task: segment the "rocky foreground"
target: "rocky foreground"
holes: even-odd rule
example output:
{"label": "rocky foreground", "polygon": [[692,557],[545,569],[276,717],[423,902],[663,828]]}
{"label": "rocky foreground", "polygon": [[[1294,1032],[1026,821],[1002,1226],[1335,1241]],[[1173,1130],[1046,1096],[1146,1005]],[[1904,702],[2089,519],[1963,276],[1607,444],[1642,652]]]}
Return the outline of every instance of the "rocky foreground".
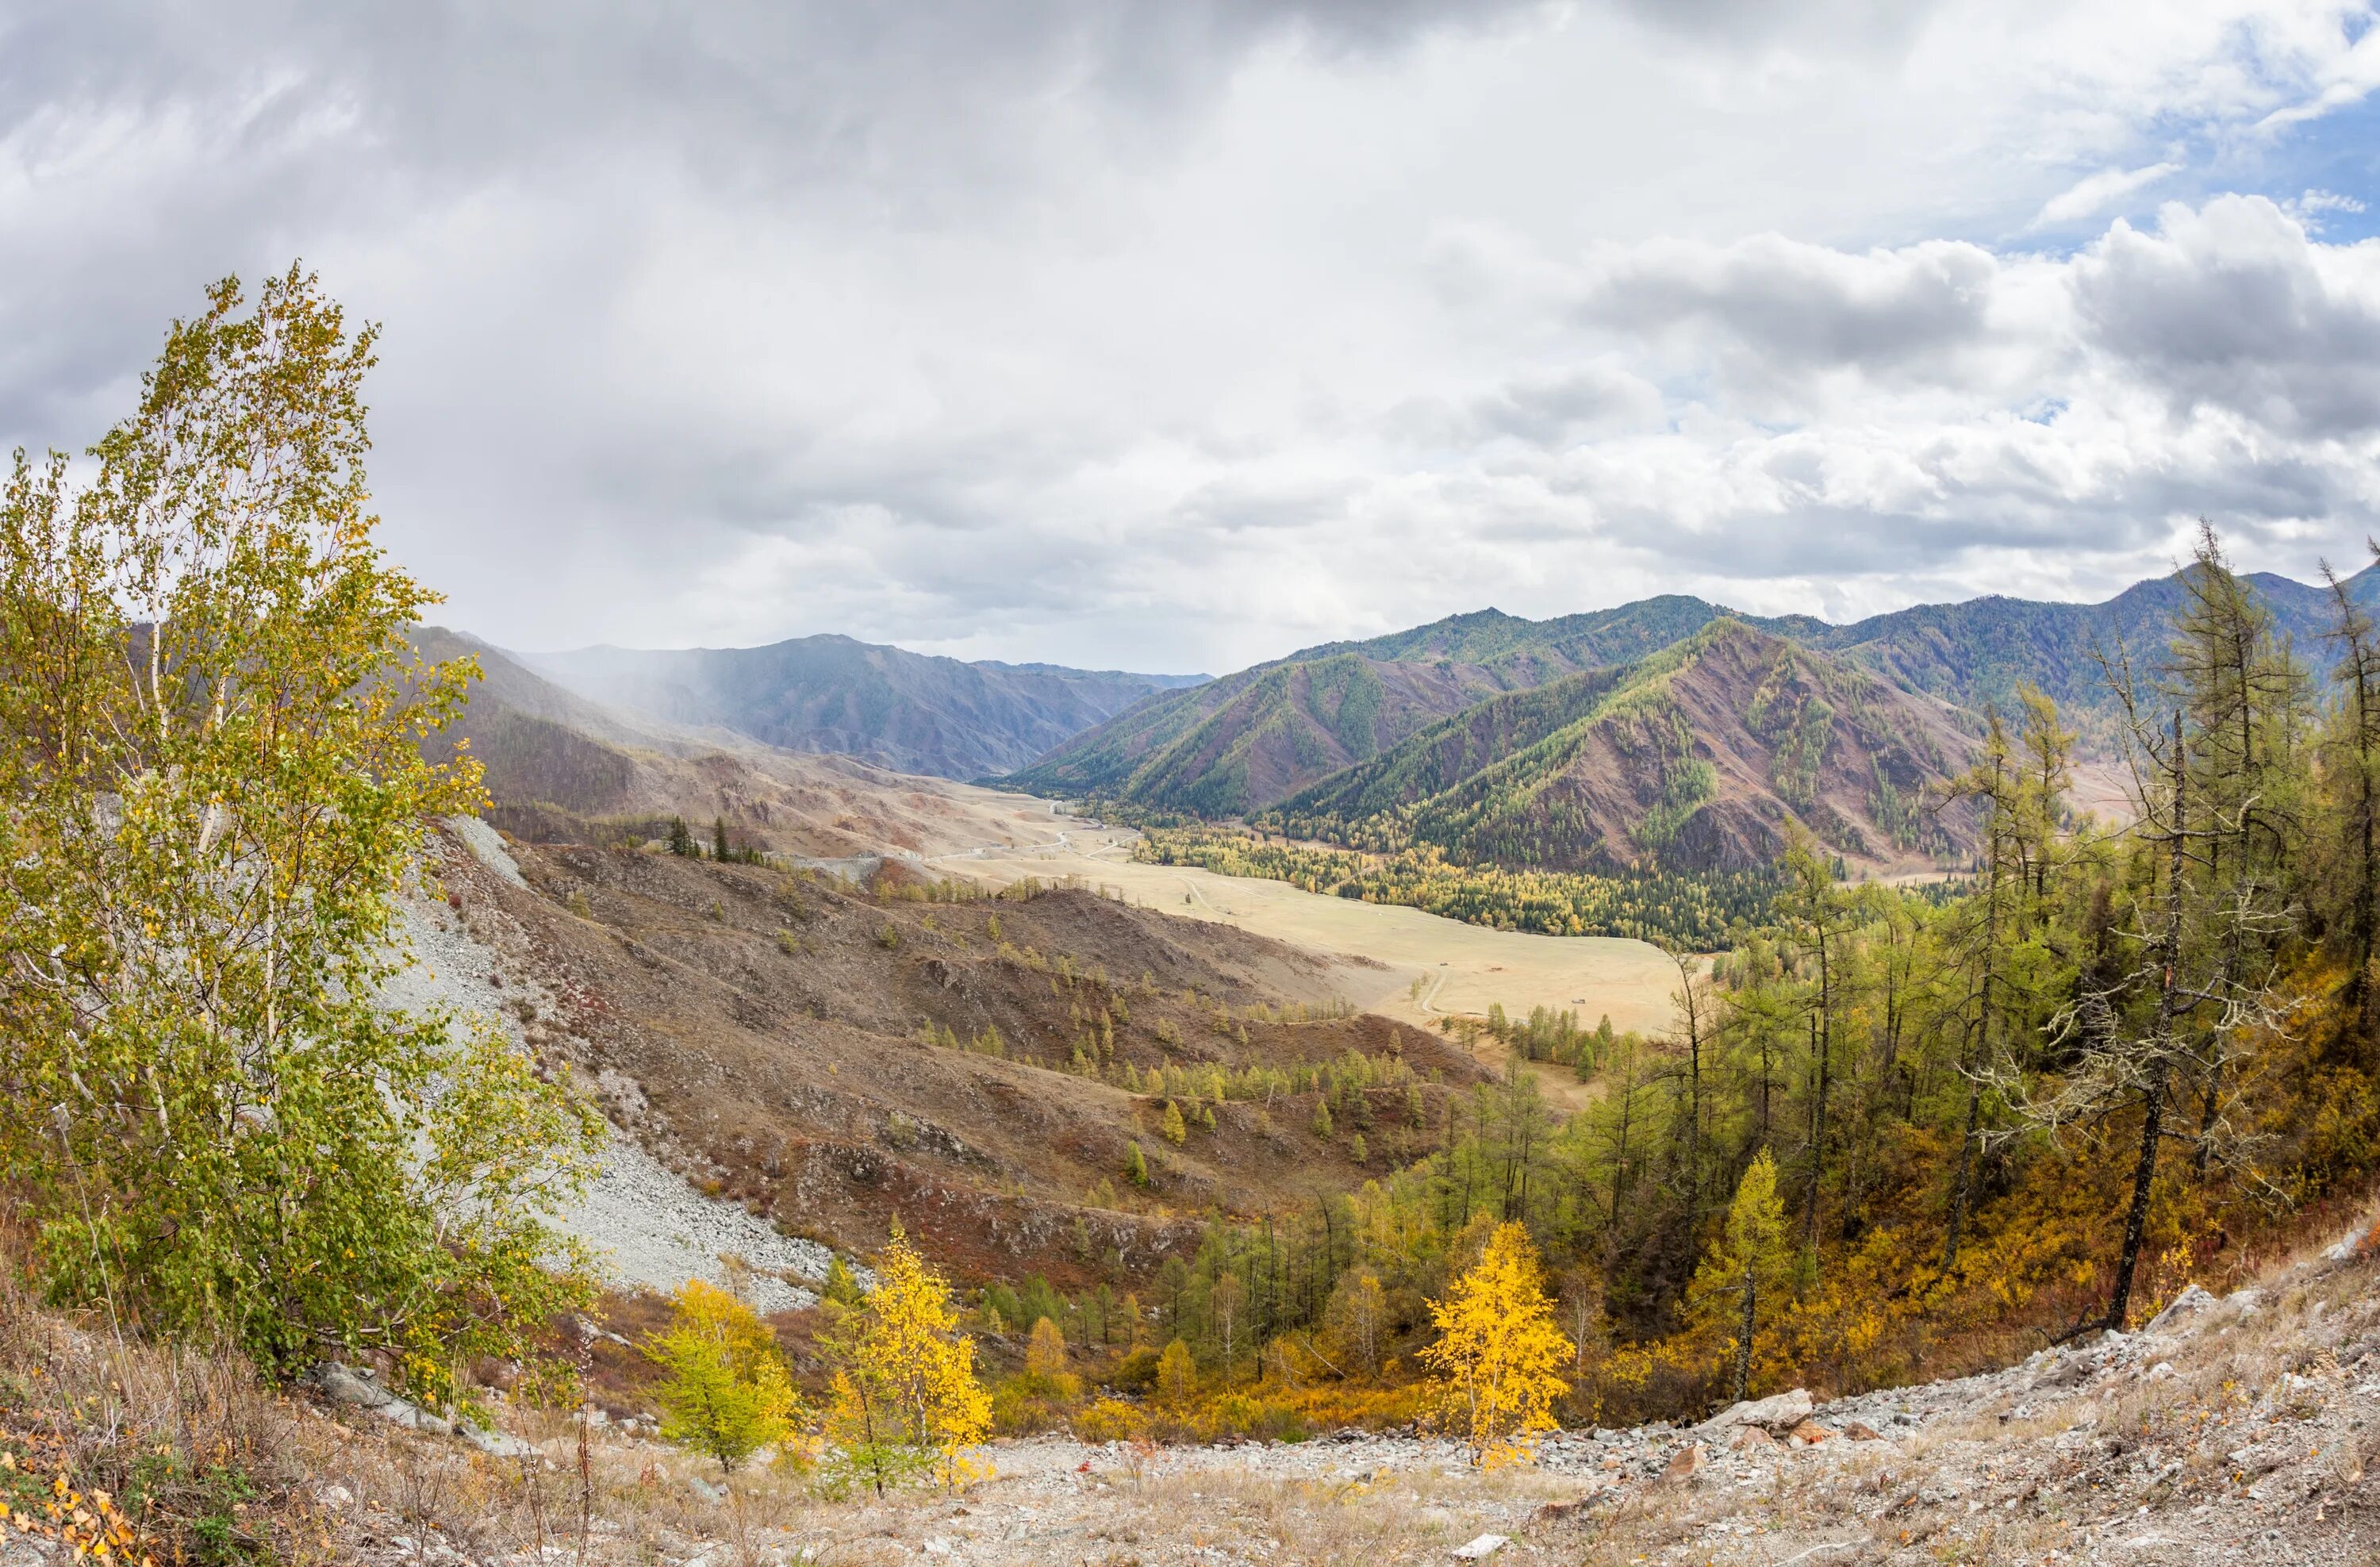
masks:
{"label": "rocky foreground", "polygon": [[[2265,1284],[2221,1299],[2192,1288],[2139,1333],[2051,1349],[1992,1374],[1816,1404],[1799,1391],[1738,1406],[1700,1426],[1560,1433],[1544,1443],[1536,1465],[1478,1475],[1445,1442],[1346,1431],[1303,1443],[1152,1449],[1043,1438],[993,1443],[980,1456],[994,1473],[957,1496],[922,1491],[822,1501],[793,1479],[759,1472],[739,1478],[733,1499],[683,1454],[615,1430],[597,1431],[587,1456],[589,1524],[579,1532],[577,1436],[565,1428],[525,1429],[543,1464],[390,1433],[354,1442],[347,1471],[322,1480],[343,1547],[385,1563],[534,1562],[571,1559],[729,1567],[744,1563],[953,1564],[1393,1563],[1456,1561],[1695,1563],[1881,1562],[2371,1563],[2380,1553],[2380,1273],[2360,1233]],[[476,1484],[490,1504],[468,1515],[420,1504],[430,1489],[459,1497]],[[532,1492],[538,1538],[523,1537]]]}

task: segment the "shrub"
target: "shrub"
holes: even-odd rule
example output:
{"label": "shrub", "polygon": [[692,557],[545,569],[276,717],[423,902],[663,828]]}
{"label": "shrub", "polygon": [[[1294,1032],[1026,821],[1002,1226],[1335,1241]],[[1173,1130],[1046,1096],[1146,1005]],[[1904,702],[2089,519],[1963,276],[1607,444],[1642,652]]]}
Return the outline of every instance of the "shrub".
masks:
{"label": "shrub", "polygon": [[1158,1385],[1161,1353],[1153,1346],[1143,1344],[1129,1351],[1117,1364],[1107,1379],[1110,1384],[1117,1388],[1136,1392],[1148,1392]]}
{"label": "shrub", "polygon": [[1102,1397],[1076,1413],[1070,1423],[1072,1433],[1078,1440],[1090,1444],[1142,1439],[1148,1434],[1148,1423],[1146,1414],[1135,1405],[1112,1397]]}

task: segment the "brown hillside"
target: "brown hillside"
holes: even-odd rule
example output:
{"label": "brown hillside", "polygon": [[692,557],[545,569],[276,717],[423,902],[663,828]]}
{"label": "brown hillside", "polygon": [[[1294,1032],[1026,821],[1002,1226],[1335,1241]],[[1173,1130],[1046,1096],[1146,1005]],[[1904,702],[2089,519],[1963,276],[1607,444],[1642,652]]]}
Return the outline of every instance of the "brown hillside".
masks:
{"label": "brown hillside", "polygon": [[852,759],[779,750],[725,732],[687,730],[601,706],[562,689],[484,642],[436,627],[421,627],[413,638],[417,651],[433,660],[475,656],[482,673],[460,718],[430,745],[435,760],[449,759],[464,743],[483,767],[491,823],[524,841],[635,844],[663,836],[673,817],[684,817],[704,834],[715,818],[725,820],[734,842],[798,856],[839,857],[901,850],[929,854],[985,844],[1037,842],[1018,819],[1046,820],[1046,812],[947,782],[890,773]]}
{"label": "brown hillside", "polygon": [[[1107,1014],[1113,1063],[1242,1067],[1332,1061],[1351,1051],[1413,1068],[1433,1126],[1443,1125],[1445,1095],[1480,1075],[1469,1057],[1439,1038],[1368,1014],[1281,1023],[1249,1014],[1327,985],[1333,961],[1225,927],[1167,918],[1074,890],[1026,899],[940,905],[868,893],[826,879],[624,850],[523,847],[524,892],[454,850],[449,879],[470,929],[541,1002],[528,1037],[601,1082],[614,1120],[696,1184],[771,1219],[781,1229],[872,1252],[896,1217],[958,1276],[1136,1277],[1196,1243],[1205,1214],[1286,1209],[1355,1185],[1424,1147],[1402,1087],[1365,1094],[1370,1160],[1354,1162],[1348,1138],[1313,1136],[1313,1092],[1227,1101],[1177,1149],[1160,1135],[1165,1101],[1062,1069]],[[1145,1193],[1123,1180],[1129,1143],[1139,1142],[1155,1176]],[[1007,1058],[921,1039],[935,1038],[1004,1041]]]}

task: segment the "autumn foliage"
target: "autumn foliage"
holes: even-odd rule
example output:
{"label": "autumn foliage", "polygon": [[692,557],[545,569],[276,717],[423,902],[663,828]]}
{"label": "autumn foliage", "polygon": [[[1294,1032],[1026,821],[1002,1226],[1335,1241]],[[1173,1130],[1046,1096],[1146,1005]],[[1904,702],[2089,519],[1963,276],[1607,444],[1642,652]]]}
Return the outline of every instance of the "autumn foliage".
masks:
{"label": "autumn foliage", "polygon": [[1571,1358],[1573,1347],[1554,1323],[1551,1303],[1544,1291],[1536,1249],[1521,1224],[1508,1222],[1496,1227],[1478,1263],[1462,1276],[1445,1300],[1430,1303],[1430,1317],[1440,1336],[1420,1353],[1423,1360],[1438,1372],[1445,1403],[1475,1465],[1491,1467],[1531,1457],[1536,1436],[1555,1427],[1554,1404],[1569,1389],[1559,1373]]}

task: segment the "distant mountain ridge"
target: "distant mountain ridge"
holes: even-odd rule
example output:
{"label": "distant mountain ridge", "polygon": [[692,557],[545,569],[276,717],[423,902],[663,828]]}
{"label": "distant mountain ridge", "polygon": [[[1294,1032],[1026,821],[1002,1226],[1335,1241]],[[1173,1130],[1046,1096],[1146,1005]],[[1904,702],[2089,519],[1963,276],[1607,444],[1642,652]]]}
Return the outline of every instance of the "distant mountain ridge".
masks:
{"label": "distant mountain ridge", "polygon": [[490,822],[525,841],[607,844],[659,838],[680,817],[707,837],[714,820],[728,831],[734,844],[829,858],[877,854],[889,848],[934,852],[958,844],[1007,840],[1010,828],[946,781],[892,773],[851,758],[783,750],[728,732],[690,730],[606,707],[563,688],[488,643],[442,627],[421,625],[410,636],[415,651],[431,662],[473,657],[482,676],[468,687],[466,707],[444,730],[422,742],[432,760],[449,760],[465,746],[480,765],[491,803],[483,813]]}
{"label": "distant mountain ridge", "polygon": [[[1689,595],[1663,595],[1609,609],[1534,621],[1488,608],[1371,638],[1322,643],[1192,690],[1160,694],[1059,746],[1004,782],[1041,794],[1101,796],[1141,806],[1221,816],[1264,810],[1482,701],[1651,656],[1725,619],[1787,639],[1902,689],[1971,711],[2011,705],[2018,684],[2030,681],[2056,698],[2091,747],[2107,745],[2115,710],[2092,649],[2124,650],[2144,672],[2161,653],[2186,589],[2179,574],[2143,582],[2099,604],[1987,597],[1953,604],[1918,606],[1838,626],[1811,617],[1747,615]],[[2329,589],[2266,573],[2244,577],[2273,612],[2276,629],[2318,669],[2330,662],[2320,639],[2336,616]],[[2380,566],[2346,580],[2350,597],[2368,609],[2380,608]]]}
{"label": "distant mountain ridge", "polygon": [[1007,772],[1153,695],[1204,683],[1207,677],[1081,670],[1040,663],[970,662],[822,634],[755,648],[644,650],[599,646],[554,654],[513,655],[581,697],[686,728],[723,730],[785,750],[843,755],[902,772],[965,780]]}

